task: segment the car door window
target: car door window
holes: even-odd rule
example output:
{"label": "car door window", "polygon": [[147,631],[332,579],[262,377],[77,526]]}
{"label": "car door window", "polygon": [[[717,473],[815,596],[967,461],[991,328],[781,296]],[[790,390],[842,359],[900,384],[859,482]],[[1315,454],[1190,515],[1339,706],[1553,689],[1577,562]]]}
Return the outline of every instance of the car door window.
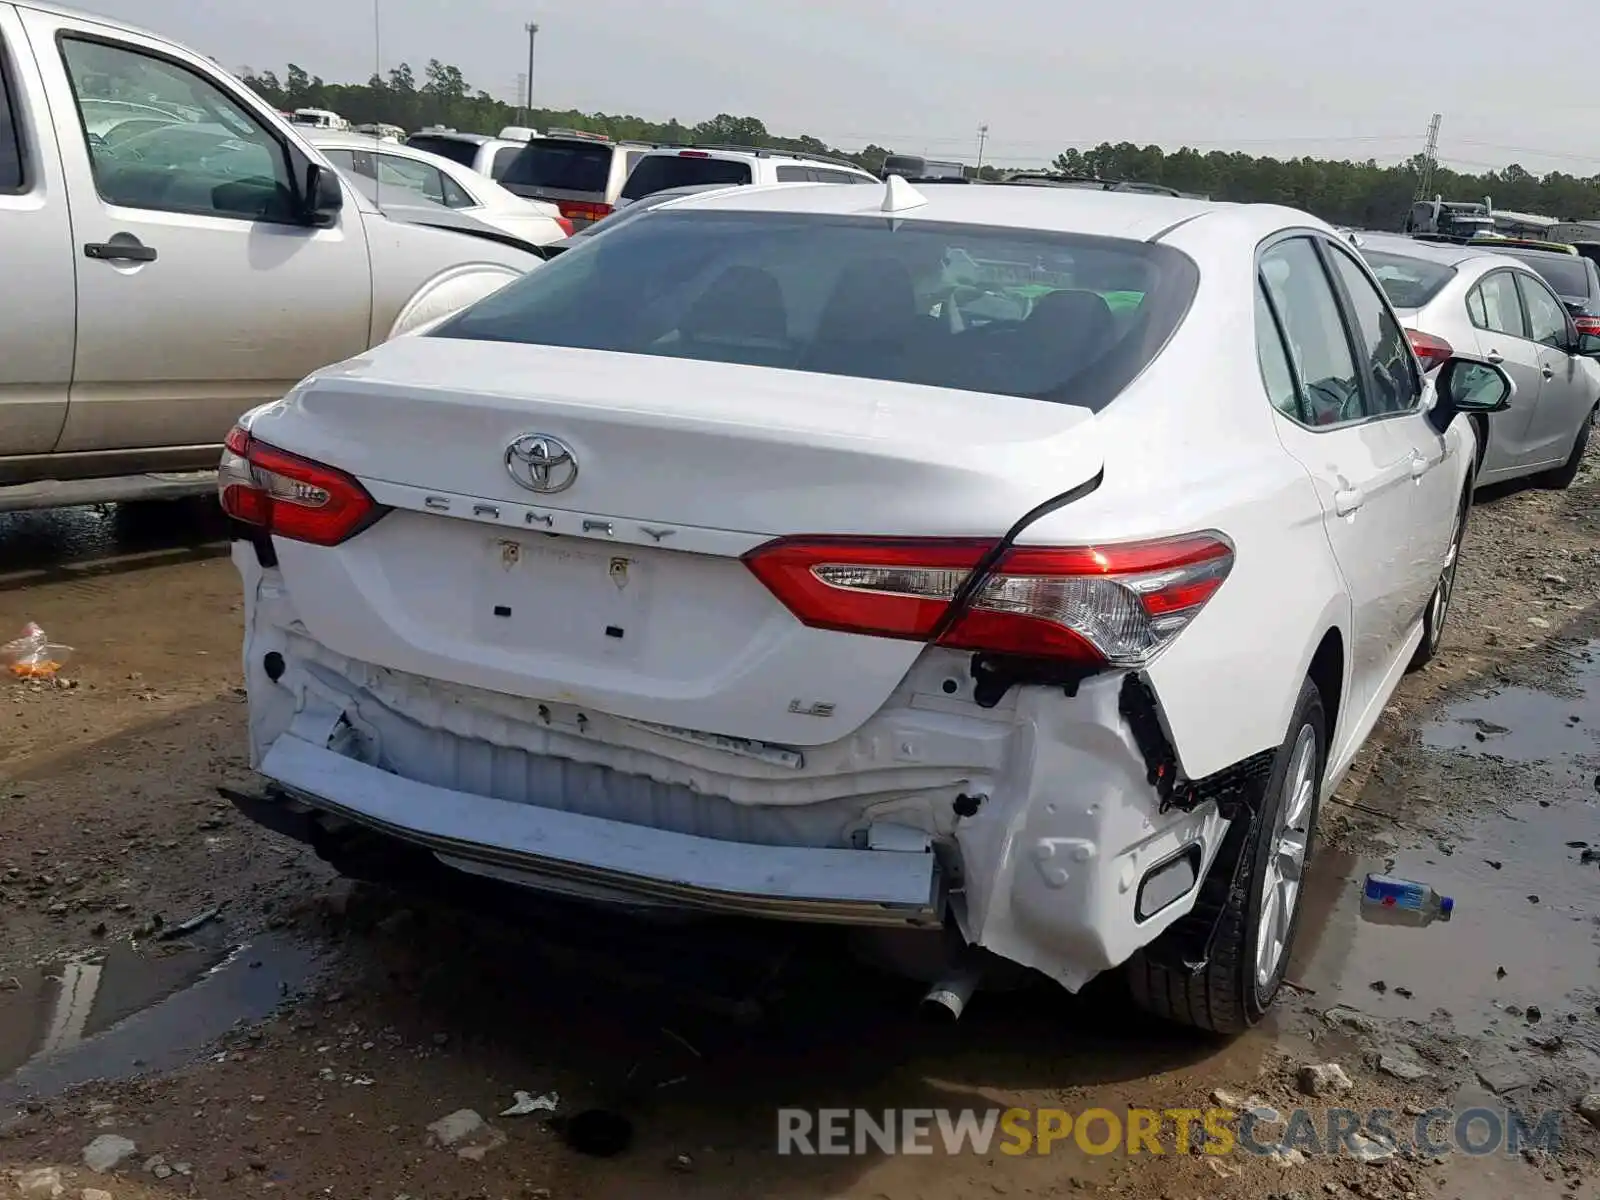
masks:
{"label": "car door window", "polygon": [[1327,252],[1342,283],[1349,303],[1358,347],[1365,360],[1370,384],[1365,411],[1373,417],[1411,410],[1420,402],[1422,387],[1407,337],[1393,316],[1379,289],[1350,255],[1329,241]]}
{"label": "car door window", "polygon": [[14,112],[6,45],[0,40],[0,193],[15,193],[23,190],[25,182],[19,123]]}
{"label": "car door window", "polygon": [[[97,191],[107,203],[124,207],[241,219],[294,222],[296,207],[286,148],[247,108],[197,71],[127,45],[65,37],[59,42],[88,146]],[[156,119],[145,130],[114,141],[104,136],[102,111],[117,106],[133,103],[153,111]]]}
{"label": "car door window", "polygon": [[1307,419],[1301,405],[1300,394],[1276,320],[1271,310],[1263,285],[1258,281],[1255,298],[1255,323],[1258,360],[1263,381],[1270,401],[1279,411],[1296,420],[1306,423]]}
{"label": "car door window", "polygon": [[1535,342],[1554,348],[1565,348],[1568,344],[1568,323],[1564,306],[1541,281],[1525,273],[1516,272],[1516,284],[1523,296],[1528,326],[1528,337]]}
{"label": "car door window", "polygon": [[775,169],[777,182],[812,181],[812,173],[808,168],[790,165],[778,165]]}
{"label": "car door window", "polygon": [[377,155],[380,183],[402,187],[418,193],[437,204],[445,203],[442,172],[431,165],[391,155]]}
{"label": "car door window", "polygon": [[1483,311],[1483,320],[1480,328],[1520,338],[1527,338],[1527,329],[1511,271],[1496,271],[1485,278],[1477,288]]}
{"label": "car door window", "polygon": [[1302,387],[1301,421],[1322,428],[1365,418],[1364,401],[1357,362],[1352,352],[1334,290],[1313,243],[1306,237],[1294,237],[1272,245],[1261,257],[1260,276],[1279,318],[1292,365]]}

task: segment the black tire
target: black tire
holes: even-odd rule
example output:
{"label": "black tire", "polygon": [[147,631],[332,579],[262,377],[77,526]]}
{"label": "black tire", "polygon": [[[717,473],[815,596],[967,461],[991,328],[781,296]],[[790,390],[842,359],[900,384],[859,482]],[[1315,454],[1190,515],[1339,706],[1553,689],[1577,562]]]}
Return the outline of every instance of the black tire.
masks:
{"label": "black tire", "polygon": [[1597,413],[1592,408],[1577,432],[1574,445],[1568,459],[1562,466],[1541,474],[1538,481],[1543,487],[1565,491],[1574,482],[1581,468]]}
{"label": "black tire", "polygon": [[[1196,971],[1183,966],[1180,954],[1163,953],[1161,940],[1131,957],[1124,971],[1134,1000],[1143,1010],[1171,1022],[1222,1035],[1237,1035],[1255,1026],[1270,1009],[1282,985],[1303,909],[1305,867],[1311,861],[1327,750],[1327,718],[1320,691],[1309,678],[1302,685],[1284,743],[1278,749],[1258,813],[1251,817],[1243,839],[1230,854],[1227,840],[1211,870],[1226,874],[1205,884],[1227,885],[1208,961]],[[1300,879],[1276,964],[1263,980],[1259,977],[1258,962],[1264,891],[1279,840],[1279,823],[1288,800],[1286,783],[1306,730],[1311,738],[1310,795],[1298,825],[1305,826]]]}
{"label": "black tire", "polygon": [[1436,657],[1440,649],[1454,591],[1455,581],[1471,506],[1472,486],[1470,482],[1462,499],[1453,535],[1448,563],[1442,572],[1423,614],[1423,636],[1407,668],[1408,671],[1416,671]]}

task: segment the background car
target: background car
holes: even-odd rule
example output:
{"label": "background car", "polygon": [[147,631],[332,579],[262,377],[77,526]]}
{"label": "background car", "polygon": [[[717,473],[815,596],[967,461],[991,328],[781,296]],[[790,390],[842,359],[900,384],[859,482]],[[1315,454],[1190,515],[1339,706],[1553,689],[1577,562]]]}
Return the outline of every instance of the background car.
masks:
{"label": "background car", "polygon": [[351,133],[313,131],[307,137],[342,172],[376,181],[378,195],[391,188],[412,193],[431,203],[455,210],[536,246],[571,236],[572,226],[554,205],[527,200],[510,192],[491,179],[453,161],[406,144],[400,144]]}
{"label": "background car", "polygon": [[[357,873],[380,849],[586,902],[843,922],[986,951],[1076,989],[1117,966],[1150,1012],[1221,1033],[1252,1026],[1274,1001],[1291,956],[1320,799],[1337,788],[1407,666],[1438,652],[1469,506],[1472,438],[1460,411],[1503,408],[1512,386],[1499,367],[1460,357],[1425,375],[1374,278],[1334,232],[1299,211],[1125,194],[902,184],[886,187],[725,187],[629,220],[444,323],[318,374],[232,431],[219,479],[244,589],[251,763],[282,790],[239,802],[246,813]],[[955,952],[947,992],[971,992],[985,956]],[[966,289],[1016,298],[1007,309],[962,309]]]}
{"label": "background car", "polygon": [[1424,363],[1435,367],[1457,351],[1480,354],[1502,365],[1517,385],[1516,403],[1507,413],[1475,415],[1478,441],[1478,486],[1532,476],[1551,487],[1570,487],[1580,468],[1600,398],[1600,365],[1592,355],[1600,349],[1600,340],[1582,332],[1548,282],[1530,264],[1529,259],[1558,262],[1551,274],[1576,288],[1595,275],[1594,265],[1582,257],[1477,245],[1421,242],[1397,235],[1359,234],[1359,248],[1396,309]]}
{"label": "background car", "polygon": [[532,135],[532,131],[513,129],[502,130],[499,136],[462,132],[452,129],[425,129],[410,135],[406,140],[407,145],[445,158],[498,181]]}
{"label": "background car", "polygon": [[617,201],[619,207],[665,189],[704,184],[721,186],[798,182],[846,184],[879,184],[878,178],[847,160],[764,148],[724,146],[658,148],[643,155],[629,174]]}
{"label": "background car", "polygon": [[524,145],[499,178],[508,189],[522,197],[553,202],[576,229],[612,214],[627,179],[639,160],[654,147],[651,143],[614,142],[603,135],[563,129],[551,129]]}

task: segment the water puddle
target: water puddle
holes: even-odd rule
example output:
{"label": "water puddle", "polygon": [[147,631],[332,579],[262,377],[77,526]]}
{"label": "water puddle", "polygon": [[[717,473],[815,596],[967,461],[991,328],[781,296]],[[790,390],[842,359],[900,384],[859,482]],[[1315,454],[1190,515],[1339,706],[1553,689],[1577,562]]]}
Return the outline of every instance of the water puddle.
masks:
{"label": "water puddle", "polygon": [[[1307,884],[1305,927],[1312,934],[1296,959],[1301,981],[1316,990],[1318,1008],[1347,1005],[1381,1019],[1433,1024],[1493,1043],[1490,1054],[1539,1055],[1541,1042],[1600,1069],[1600,976],[1595,969],[1600,933],[1600,810],[1593,777],[1600,754],[1600,665],[1592,645],[1575,664],[1576,699],[1516,687],[1467,699],[1422,733],[1425,747],[1539,766],[1507,795],[1486,788],[1483,809],[1442,840],[1429,840],[1402,825],[1387,856],[1366,858],[1330,853],[1320,855]],[[1367,873],[1387,874],[1424,883],[1456,901],[1452,919],[1417,928],[1365,921],[1359,898]]]}
{"label": "water puddle", "polygon": [[311,976],[315,958],[309,949],[281,939],[266,938],[242,945],[182,946],[163,954],[122,945],[0,981],[0,1110],[30,1098],[45,1099],[85,1082],[178,1068],[240,1021],[262,1020]]}
{"label": "water puddle", "polygon": [[1428,749],[1463,752],[1515,763],[1543,763],[1561,777],[1580,777],[1600,754],[1600,643],[1593,643],[1576,657],[1574,681],[1581,694],[1574,700],[1527,688],[1509,687],[1453,705],[1443,719],[1424,728],[1421,741]]}

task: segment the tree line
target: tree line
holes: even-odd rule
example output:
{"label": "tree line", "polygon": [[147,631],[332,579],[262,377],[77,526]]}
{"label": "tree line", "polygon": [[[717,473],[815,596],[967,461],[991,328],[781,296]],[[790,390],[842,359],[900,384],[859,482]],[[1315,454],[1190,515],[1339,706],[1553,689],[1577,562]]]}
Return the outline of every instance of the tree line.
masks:
{"label": "tree line", "polygon": [[[771,134],[759,118],[722,114],[690,126],[675,119],[659,122],[635,116],[537,108],[530,113],[469,85],[459,68],[432,59],[419,78],[406,62],[361,84],[330,83],[291,63],[281,78],[273,71],[245,72],[244,81],[276,108],[316,107],[334,110],[356,124],[385,122],[413,130],[432,124],[491,134],[508,125],[578,129],[623,139],[672,144],[753,144],[839,157],[876,173],[892,149],[873,144],[855,151],[836,148],[813,136],[784,137]],[[1330,222],[1367,228],[1399,228],[1416,193],[1424,160],[1420,154],[1399,164],[1306,158],[1285,159],[1184,147],[1171,151],[1125,142],[1085,150],[1069,149],[1057,156],[1051,167],[1068,173],[1159,184],[1219,200],[1280,203],[1310,211]],[[1495,208],[1537,213],[1565,220],[1600,217],[1600,176],[1578,177],[1558,171],[1539,177],[1514,164],[1500,170],[1473,175],[1437,167],[1429,191],[1457,201],[1491,198]],[[994,180],[1007,169],[1001,164],[985,164],[981,176]]]}

